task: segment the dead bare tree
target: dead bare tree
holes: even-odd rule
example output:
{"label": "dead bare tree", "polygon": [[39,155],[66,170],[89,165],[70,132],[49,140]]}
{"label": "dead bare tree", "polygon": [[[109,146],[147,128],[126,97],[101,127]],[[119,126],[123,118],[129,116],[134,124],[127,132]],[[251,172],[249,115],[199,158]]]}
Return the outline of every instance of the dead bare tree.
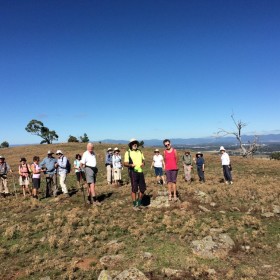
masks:
{"label": "dead bare tree", "polygon": [[237,130],[238,131],[228,131],[222,128],[221,127],[217,133],[217,137],[223,137],[229,135],[234,135],[236,138],[239,144],[239,146],[241,150],[241,155],[244,157],[252,157],[253,155],[257,150],[259,145],[258,142],[258,136],[255,135],[253,142],[249,142],[246,146],[243,142],[242,144],[242,128],[243,128],[248,125],[240,120],[238,121],[235,120],[233,113],[231,116],[231,117],[234,123]]}

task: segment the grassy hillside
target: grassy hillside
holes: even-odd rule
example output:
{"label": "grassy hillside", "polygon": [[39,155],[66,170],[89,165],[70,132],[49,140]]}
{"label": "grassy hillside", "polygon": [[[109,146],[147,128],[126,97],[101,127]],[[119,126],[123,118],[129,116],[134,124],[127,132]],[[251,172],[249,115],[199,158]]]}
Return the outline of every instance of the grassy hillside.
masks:
{"label": "grassy hillside", "polygon": [[[84,207],[82,192],[76,192],[74,172],[67,177],[67,185],[73,194],[70,198],[50,198],[37,201],[28,197],[24,198],[18,191],[18,198],[12,196],[0,199],[0,263],[0,279],[39,279],[46,276],[52,279],[97,279],[101,269],[107,269],[112,277],[130,267],[136,267],[151,279],[279,279],[280,271],[280,222],[279,218],[280,194],[279,188],[280,174],[280,161],[242,159],[238,157],[232,157],[234,185],[227,186],[222,182],[223,178],[219,154],[206,154],[205,184],[199,184],[196,171],[192,172],[194,180],[190,185],[184,182],[181,163],[178,178],[178,189],[180,200],[160,208],[148,207],[138,212],[133,211],[130,195],[130,186],[127,182],[127,170],[123,169],[124,185],[118,188],[107,185],[104,162],[104,155],[109,145],[96,144],[95,148],[98,162],[97,192],[102,206]],[[60,148],[72,163],[76,153],[83,153],[86,144],[72,143],[71,144],[39,145],[1,149],[0,153],[5,156],[7,161],[16,173],[20,157],[25,156],[30,163],[34,155],[45,157],[49,149],[56,150]],[[219,234],[230,237],[234,243],[229,248],[225,246],[217,251],[213,246],[216,256],[209,258],[198,254],[193,249],[192,242],[211,236],[215,243],[218,239]],[[144,147],[143,151],[147,162],[144,172],[146,177],[147,191],[146,201],[152,203],[159,198],[158,191],[160,187],[155,184],[154,174],[150,167],[154,149]],[[12,177],[9,175],[9,189],[13,190]],[[123,156],[127,146],[120,145],[121,153]],[[46,188],[43,175],[41,191]],[[14,175],[17,188],[18,184],[17,175]]]}

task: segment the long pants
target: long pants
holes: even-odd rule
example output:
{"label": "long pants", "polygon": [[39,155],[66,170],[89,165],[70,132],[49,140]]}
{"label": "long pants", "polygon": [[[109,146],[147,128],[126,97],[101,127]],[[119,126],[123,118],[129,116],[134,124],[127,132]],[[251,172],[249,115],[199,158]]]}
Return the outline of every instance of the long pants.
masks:
{"label": "long pants", "polygon": [[226,181],[232,181],[231,171],[230,170],[228,165],[223,165],[223,171],[224,177]]}
{"label": "long pants", "polygon": [[66,185],[65,181],[66,183],[66,178],[67,174],[63,173],[60,173],[59,176],[59,182],[62,189],[62,191],[65,195],[66,194],[68,193],[68,189],[67,189]]}
{"label": "long pants", "polygon": [[191,173],[192,167],[193,166],[184,164],[184,171],[185,179],[186,181],[190,181],[191,179]]}
{"label": "long pants", "polygon": [[56,183],[54,179],[55,174],[46,174],[46,197],[52,196],[51,195],[52,190],[53,192],[53,194],[56,195],[57,189]]}
{"label": "long pants", "polygon": [[4,177],[0,176],[0,193],[3,193],[8,194],[9,192],[7,185],[7,180],[6,176]]}
{"label": "long pants", "polygon": [[107,173],[107,181],[108,183],[112,183],[112,173],[113,169],[112,169],[111,165],[107,165],[106,167]]}
{"label": "long pants", "polygon": [[197,166],[197,170],[199,178],[199,181],[201,181],[205,182],[204,173],[203,169],[202,171],[202,166]]}

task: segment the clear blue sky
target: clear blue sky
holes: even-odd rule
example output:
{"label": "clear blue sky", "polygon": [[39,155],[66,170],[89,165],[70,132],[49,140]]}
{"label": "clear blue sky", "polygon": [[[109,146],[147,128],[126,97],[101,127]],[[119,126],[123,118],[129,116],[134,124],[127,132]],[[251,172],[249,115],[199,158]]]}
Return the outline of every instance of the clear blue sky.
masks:
{"label": "clear blue sky", "polygon": [[77,137],[86,132],[91,140],[96,141],[108,138],[115,139],[150,139],[204,137],[210,136],[220,128],[231,130],[235,127],[230,117],[233,112],[236,118],[246,122],[245,134],[279,132],[280,88],[280,1],[276,0],[207,0],[110,0],[61,1],[57,0],[0,0],[0,79],[1,113],[0,142],[5,140],[12,144],[39,143],[41,139],[26,132],[25,127],[31,119],[41,120],[44,125],[58,133],[60,142],[66,142],[70,134]]}

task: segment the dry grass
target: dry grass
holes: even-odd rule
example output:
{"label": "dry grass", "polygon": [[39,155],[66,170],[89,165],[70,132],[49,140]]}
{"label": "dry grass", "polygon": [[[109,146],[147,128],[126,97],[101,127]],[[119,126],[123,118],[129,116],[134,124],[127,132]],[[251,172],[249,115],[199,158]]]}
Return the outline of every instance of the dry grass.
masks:
{"label": "dry grass", "polygon": [[[194,181],[190,186],[183,181],[183,171],[181,165],[178,180],[178,190],[181,202],[171,204],[169,208],[154,209],[150,208],[137,212],[132,210],[129,184],[118,188],[107,186],[104,163],[104,155],[109,145],[97,144],[96,149],[99,170],[97,186],[97,191],[103,201],[100,207],[84,208],[82,192],[77,192],[68,199],[43,199],[37,202],[18,194],[18,200],[13,196],[1,200],[0,236],[0,279],[38,279],[47,275],[52,279],[97,279],[100,271],[107,267],[114,275],[126,268],[134,266],[143,271],[149,279],[277,279],[280,273],[279,265],[280,261],[279,247],[280,229],[279,213],[267,218],[261,215],[266,212],[273,212],[273,205],[280,206],[279,184],[280,178],[280,161],[250,160],[232,156],[234,185],[227,186],[220,182],[223,177],[218,155],[206,154],[205,184],[198,184],[196,171],[193,172]],[[225,258],[206,260],[193,255],[190,244],[194,240],[203,238],[216,230],[229,234],[236,244]],[[61,148],[72,163],[76,153],[83,153],[85,144],[73,144],[39,145],[1,149],[1,153],[16,172],[20,157],[25,156],[30,163],[34,155],[38,155],[42,160],[48,149],[56,150]],[[156,196],[158,187],[154,183],[154,175],[150,167],[153,149],[143,148],[147,163],[144,171],[148,187],[147,192],[152,199]],[[67,180],[68,188],[75,190],[76,184],[74,174],[70,174]],[[181,272],[176,276],[169,276],[165,278],[166,268],[176,269]],[[123,156],[127,146],[118,145]],[[205,206],[210,212],[202,212],[198,206]],[[127,182],[127,171],[123,170],[124,181]],[[11,176],[8,187],[13,190]],[[206,196],[198,196],[199,190]],[[46,186],[42,182],[42,190]]]}

